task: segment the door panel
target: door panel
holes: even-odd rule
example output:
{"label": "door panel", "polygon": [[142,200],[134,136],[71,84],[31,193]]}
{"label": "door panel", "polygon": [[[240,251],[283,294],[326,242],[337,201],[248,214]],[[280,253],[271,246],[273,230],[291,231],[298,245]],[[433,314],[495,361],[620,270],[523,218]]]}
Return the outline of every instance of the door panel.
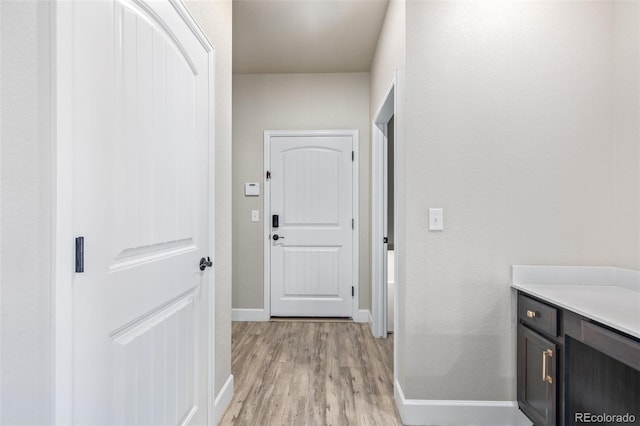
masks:
{"label": "door panel", "polygon": [[[518,323],[517,351],[518,355],[518,381],[517,386],[518,400],[520,407],[536,424],[549,426],[556,425],[557,391],[557,346],[537,333]],[[543,379],[550,377],[551,384]]]}
{"label": "door panel", "polygon": [[284,281],[284,296],[289,297],[321,296],[332,297],[339,297],[340,283],[338,278],[340,247],[283,247],[284,263],[283,268],[285,272]]}
{"label": "door panel", "polygon": [[192,292],[185,297],[173,303],[146,319],[123,330],[113,337],[115,387],[114,392],[115,424],[130,424],[134,418],[136,424],[176,424],[194,414],[197,404],[195,397],[195,343],[197,339],[197,326],[195,308],[197,302]]}
{"label": "door panel", "polygon": [[340,163],[341,155],[340,151],[323,148],[307,147],[297,147],[280,153],[280,160],[283,166],[283,172],[282,176],[284,185],[282,196],[286,213],[283,217],[285,226],[307,226],[330,225],[339,226],[340,188]]}
{"label": "door panel", "polygon": [[198,82],[197,76],[185,58],[186,53],[177,48],[165,31],[139,11],[126,7],[119,7],[119,47],[116,53],[123,87],[116,106],[121,115],[122,127],[121,137],[115,139],[114,152],[115,192],[126,202],[116,204],[116,230],[114,246],[116,259],[147,254],[175,254],[177,248],[194,248],[194,193],[197,164],[197,159],[194,155],[195,135],[194,111],[196,99],[194,89]]}
{"label": "door panel", "polygon": [[76,275],[73,286],[74,348],[74,421],[79,424],[205,424],[208,418],[209,334],[212,328],[210,306],[213,271],[199,271],[199,258],[211,256],[209,202],[210,137],[209,132],[209,52],[171,3],[116,0],[73,3],[74,54],[73,59],[74,214],[75,234],[85,236],[85,273]]}
{"label": "door panel", "polygon": [[354,139],[350,136],[272,136],[270,140],[271,164],[271,214],[278,214],[280,218],[280,227],[270,230],[281,238],[271,241],[271,314],[275,316],[352,316],[352,298],[351,294],[353,253],[352,234],[352,162],[351,153]]}

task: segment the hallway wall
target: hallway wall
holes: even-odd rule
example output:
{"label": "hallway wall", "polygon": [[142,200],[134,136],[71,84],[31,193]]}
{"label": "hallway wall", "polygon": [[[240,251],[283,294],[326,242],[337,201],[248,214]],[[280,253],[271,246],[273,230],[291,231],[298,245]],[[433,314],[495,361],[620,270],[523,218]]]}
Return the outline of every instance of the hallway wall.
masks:
{"label": "hallway wall", "polygon": [[[588,265],[611,265],[616,263],[614,103],[614,74],[615,2],[485,2],[464,1],[458,2],[407,2],[406,167],[399,172],[406,177],[406,228],[406,297],[404,301],[406,340],[398,352],[404,366],[400,378],[406,397],[431,400],[462,400],[511,401],[515,399],[515,300],[511,285],[511,264]],[[444,232],[429,232],[426,223],[427,208],[444,207]],[[633,181],[623,204],[636,208],[639,198]],[[630,157],[631,170],[638,170],[637,138]],[[629,42],[637,44],[637,31]]]}
{"label": "hallway wall", "polygon": [[614,102],[615,175],[615,217],[616,227],[615,266],[632,269],[640,270],[640,1],[616,1],[615,7],[614,23],[615,27],[614,42],[614,79],[615,83]]}
{"label": "hallway wall", "polygon": [[52,213],[51,191],[52,187],[50,120],[50,18],[51,8],[49,2],[21,1],[0,1],[0,289],[0,425],[49,424],[51,411],[51,295],[51,253],[50,249]]}
{"label": "hallway wall", "polygon": [[[359,214],[360,240],[359,295],[360,309],[369,309],[370,292],[369,219],[369,108],[368,73],[336,73],[332,74],[234,74],[233,80],[233,308],[263,308],[264,293],[263,264],[263,228],[265,221],[263,206],[264,185],[263,168],[263,130],[276,130],[359,129]],[[244,182],[260,182],[261,192],[260,197],[244,197]],[[251,223],[250,210],[260,210],[260,223]]]}

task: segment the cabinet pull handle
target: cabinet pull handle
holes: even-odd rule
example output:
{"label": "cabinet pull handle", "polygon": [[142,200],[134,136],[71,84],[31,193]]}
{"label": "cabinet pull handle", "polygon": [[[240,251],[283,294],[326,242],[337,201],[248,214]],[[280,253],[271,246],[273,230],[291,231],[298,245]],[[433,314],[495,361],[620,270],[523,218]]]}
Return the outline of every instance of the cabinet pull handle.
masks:
{"label": "cabinet pull handle", "polygon": [[531,310],[527,310],[526,313],[527,317],[530,318],[535,318],[536,316],[536,312]]}
{"label": "cabinet pull handle", "polygon": [[553,356],[553,352],[551,349],[547,349],[542,352],[542,380],[547,383],[552,384],[553,380],[551,376],[547,375],[547,358],[551,358]]}

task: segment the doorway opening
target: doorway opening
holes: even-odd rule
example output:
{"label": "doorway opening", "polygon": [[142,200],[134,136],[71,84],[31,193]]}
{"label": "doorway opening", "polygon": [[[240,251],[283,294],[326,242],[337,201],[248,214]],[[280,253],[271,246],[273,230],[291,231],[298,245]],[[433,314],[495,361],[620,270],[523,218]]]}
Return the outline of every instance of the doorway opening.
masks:
{"label": "doorway opening", "polygon": [[397,236],[395,230],[397,226],[397,209],[394,195],[396,187],[395,170],[397,142],[396,77],[395,75],[386,93],[372,123],[373,144],[372,149],[372,239],[372,332],[375,337],[386,338],[388,333],[393,331],[396,321],[397,312],[395,300],[395,288],[397,281]]}
{"label": "doorway opening", "polygon": [[395,116],[392,116],[387,124],[386,171],[385,175],[386,211],[387,213],[386,218],[387,256],[386,280],[387,288],[386,315],[387,325],[386,327],[387,333],[392,333],[394,329],[394,323],[393,319],[394,315],[395,283],[395,256],[394,243],[395,239],[394,224],[394,210],[395,204],[394,191],[395,171],[394,164],[395,160],[394,153],[395,131]]}

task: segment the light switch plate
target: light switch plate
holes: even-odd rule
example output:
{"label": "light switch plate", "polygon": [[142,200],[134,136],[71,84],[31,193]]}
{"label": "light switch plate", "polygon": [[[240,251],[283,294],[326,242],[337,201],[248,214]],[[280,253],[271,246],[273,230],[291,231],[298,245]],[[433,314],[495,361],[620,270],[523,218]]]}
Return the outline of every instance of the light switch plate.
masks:
{"label": "light switch plate", "polygon": [[429,208],[429,230],[435,231],[439,231],[444,229],[443,214],[443,208]]}
{"label": "light switch plate", "polygon": [[251,221],[254,222],[259,222],[260,218],[259,217],[259,210],[252,210],[251,213]]}

